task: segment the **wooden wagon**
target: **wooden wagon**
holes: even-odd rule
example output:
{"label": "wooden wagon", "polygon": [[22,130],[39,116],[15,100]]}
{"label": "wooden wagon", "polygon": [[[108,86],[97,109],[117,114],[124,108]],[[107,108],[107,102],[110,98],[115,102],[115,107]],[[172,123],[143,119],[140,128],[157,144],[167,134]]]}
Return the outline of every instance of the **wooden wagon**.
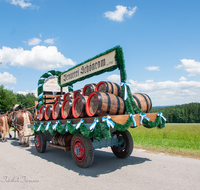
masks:
{"label": "wooden wagon", "polygon": [[[128,84],[126,81],[126,73],[122,48],[117,46],[90,59],[64,72],[54,71],[50,71],[42,75],[38,82],[38,105],[37,118],[30,127],[34,127],[35,141],[35,145],[38,152],[42,153],[46,151],[46,146],[59,148],[71,152],[73,159],[78,166],[84,168],[88,167],[93,163],[94,155],[94,149],[98,149],[104,147],[110,147],[117,158],[126,158],[131,155],[133,148],[133,140],[128,128],[142,125],[148,128],[157,127],[161,128],[165,126],[166,119],[162,115],[162,113],[148,113],[152,106],[151,101],[147,100],[148,96],[144,94],[138,94],[141,96],[132,95]],[[98,85],[92,84],[87,84],[83,89],[73,90],[73,84],[84,79],[106,72],[112,71],[118,68],[120,70],[121,84],[115,88],[113,83],[101,81]],[[44,91],[44,84],[49,78],[57,76],[57,82],[60,88],[59,92],[51,91]],[[68,92],[62,89],[67,88]]]}

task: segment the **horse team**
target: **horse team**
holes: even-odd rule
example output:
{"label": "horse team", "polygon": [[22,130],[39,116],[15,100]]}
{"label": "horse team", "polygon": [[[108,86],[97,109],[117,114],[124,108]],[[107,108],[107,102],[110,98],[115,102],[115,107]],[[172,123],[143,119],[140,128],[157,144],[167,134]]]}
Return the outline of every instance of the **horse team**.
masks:
{"label": "horse team", "polygon": [[12,137],[10,133],[10,128],[13,127],[14,129],[14,138],[16,138],[16,131],[18,134],[18,139],[20,140],[19,144],[22,145],[20,144],[24,145],[29,146],[29,138],[32,133],[30,128],[28,128],[28,125],[30,125],[32,120],[32,116],[30,112],[26,110],[23,110],[21,106],[19,105],[14,105],[13,109],[12,109],[8,112],[6,114],[0,115],[0,137],[1,137],[3,142],[7,140],[6,139],[5,137],[8,133],[11,139]]}

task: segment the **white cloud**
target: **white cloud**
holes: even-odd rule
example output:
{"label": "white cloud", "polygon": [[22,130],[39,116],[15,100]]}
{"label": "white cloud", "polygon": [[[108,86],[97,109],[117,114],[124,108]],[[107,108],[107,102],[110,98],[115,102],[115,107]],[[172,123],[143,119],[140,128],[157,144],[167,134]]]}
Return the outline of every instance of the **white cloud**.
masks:
{"label": "white cloud", "polygon": [[16,77],[15,77],[11,74],[7,72],[3,72],[5,73],[0,73],[0,85],[15,84],[17,83],[17,81]]}
{"label": "white cloud", "polygon": [[187,79],[186,78],[182,76],[183,77],[179,78],[179,81],[186,81]]}
{"label": "white cloud", "polygon": [[54,39],[53,38],[49,38],[49,39],[44,40],[44,42],[50,44],[54,44]]}
{"label": "white cloud", "polygon": [[42,34],[39,34],[40,38],[42,38]]}
{"label": "white cloud", "polygon": [[160,71],[160,68],[157,66],[148,66],[150,67],[146,67],[144,68],[150,71]]}
{"label": "white cloud", "polygon": [[53,46],[45,47],[47,46],[36,46],[34,47],[30,50],[25,50],[21,47],[17,48],[13,48],[3,46],[0,50],[0,55],[2,55],[2,61],[3,65],[5,65],[9,62],[11,66],[20,66],[29,67],[40,70],[45,70],[49,69],[61,68],[67,65],[75,65],[75,63],[71,59],[67,58],[59,52],[58,53],[57,47]]}
{"label": "white cloud", "polygon": [[109,81],[114,82],[118,84],[120,83],[120,75],[114,74],[107,77],[107,78]]}
{"label": "white cloud", "polygon": [[24,9],[28,7],[33,9],[37,9],[40,7],[35,5],[34,5],[28,1],[31,1],[29,0],[7,0],[8,3],[9,1],[9,3],[17,6],[18,5],[22,8]]}
{"label": "white cloud", "polygon": [[136,12],[137,6],[133,7],[134,8],[129,7],[127,8],[126,6],[118,5],[116,6],[116,10],[112,12],[113,11],[108,11],[104,13],[104,16],[111,20],[115,21],[119,21],[119,22],[123,21],[125,16],[130,17]]}
{"label": "white cloud", "polygon": [[38,38],[32,38],[34,39],[29,39],[28,41],[28,45],[34,45],[32,46],[36,45],[40,44],[40,43],[42,40]]}
{"label": "white cloud", "polygon": [[192,81],[182,80],[178,82],[171,81],[157,82],[152,81],[154,80],[149,80],[145,82],[139,82],[131,80],[128,81],[131,83],[130,87],[132,91],[132,93],[145,93],[149,95],[152,100],[153,106],[172,105],[188,103],[193,102],[200,102],[200,97],[197,95],[200,94],[200,82],[198,81]]}
{"label": "white cloud", "polygon": [[30,91],[29,90],[23,91],[17,91],[17,94],[21,94],[26,95],[29,93],[33,93],[35,96],[36,98],[37,96],[37,89]]}
{"label": "white cloud", "polygon": [[177,66],[175,66],[175,68],[180,69],[186,70],[186,71],[190,73],[188,76],[195,76],[196,74],[200,74],[200,62],[194,61],[196,60],[188,59],[181,59],[183,60],[179,60],[183,63]]}
{"label": "white cloud", "polygon": [[[182,104],[194,102],[200,102],[200,95],[199,97],[200,91],[200,82],[198,81],[190,81],[184,80],[184,77],[180,77],[183,79],[177,82],[173,81],[170,81],[156,82],[153,80],[147,80],[144,82],[139,82],[131,79],[127,81],[131,83],[130,88],[133,94],[134,93],[143,93],[147,94],[151,98],[153,106],[157,106],[172,105]],[[107,78],[107,79],[114,82],[119,83],[120,75],[112,75],[108,77]]]}

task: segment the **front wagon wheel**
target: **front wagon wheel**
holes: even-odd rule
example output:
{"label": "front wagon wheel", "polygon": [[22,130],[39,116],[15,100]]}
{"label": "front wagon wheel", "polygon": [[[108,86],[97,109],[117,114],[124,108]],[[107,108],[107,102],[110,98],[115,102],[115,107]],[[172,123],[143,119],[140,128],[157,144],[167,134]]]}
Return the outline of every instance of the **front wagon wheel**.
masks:
{"label": "front wagon wheel", "polygon": [[94,158],[94,151],[92,143],[90,139],[78,133],[72,137],[71,144],[71,151],[72,157],[77,166],[81,167],[82,168],[86,168],[90,166],[93,162]]}
{"label": "front wagon wheel", "polygon": [[129,131],[127,130],[125,131],[117,131],[112,133],[117,135],[119,145],[117,146],[112,146],[111,148],[116,157],[121,158],[126,158],[130,156],[133,150],[133,139]]}
{"label": "front wagon wheel", "polygon": [[46,144],[45,135],[41,132],[35,136],[35,144],[36,150],[40,153],[44,153],[46,149]]}

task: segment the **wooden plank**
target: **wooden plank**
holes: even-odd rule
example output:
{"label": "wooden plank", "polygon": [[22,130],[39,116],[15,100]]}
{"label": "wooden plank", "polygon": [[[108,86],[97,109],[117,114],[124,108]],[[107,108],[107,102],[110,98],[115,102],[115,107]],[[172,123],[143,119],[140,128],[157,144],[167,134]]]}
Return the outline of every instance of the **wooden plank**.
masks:
{"label": "wooden plank", "polygon": [[[63,120],[65,119],[60,119],[61,124],[65,124],[67,121],[68,120],[69,120],[73,123],[71,124],[76,124],[82,119],[84,119],[85,123],[88,124],[93,123],[95,118],[99,118],[101,123],[102,123],[102,116],[101,117],[93,117],[77,118],[67,119]],[[113,119],[112,120],[120,124],[124,124],[127,120],[129,116],[128,114],[126,115],[111,115],[109,116]],[[151,121],[155,121],[156,117],[157,117],[157,113],[147,113],[146,115]],[[140,114],[135,114],[135,119],[137,126],[141,125],[140,122]],[[52,124],[55,124],[57,120],[51,120]],[[41,121],[33,121],[31,123],[33,126],[34,122],[37,122],[39,124]],[[44,122],[44,125],[48,125],[46,124],[50,121],[43,121],[42,122]],[[107,117],[105,116],[103,116],[103,117]]]}
{"label": "wooden plank", "polygon": [[57,145],[51,144],[47,144],[48,147],[52,147],[62,149],[66,151],[70,151],[72,149],[69,147],[65,147]]}
{"label": "wooden plank", "polygon": [[[113,121],[117,122],[115,123],[124,124],[126,122],[129,116],[130,115],[112,115],[111,117]],[[149,121],[155,121],[156,117],[157,117],[157,113],[147,113],[146,116],[147,117],[151,120]],[[137,127],[139,125],[141,125],[140,122],[140,114],[135,114],[136,116],[134,117],[136,122]]]}
{"label": "wooden plank", "polygon": [[62,96],[60,95],[43,95],[43,98],[56,98],[58,96]]}
{"label": "wooden plank", "polygon": [[53,99],[44,99],[44,102],[47,103],[54,103],[56,101]]}

